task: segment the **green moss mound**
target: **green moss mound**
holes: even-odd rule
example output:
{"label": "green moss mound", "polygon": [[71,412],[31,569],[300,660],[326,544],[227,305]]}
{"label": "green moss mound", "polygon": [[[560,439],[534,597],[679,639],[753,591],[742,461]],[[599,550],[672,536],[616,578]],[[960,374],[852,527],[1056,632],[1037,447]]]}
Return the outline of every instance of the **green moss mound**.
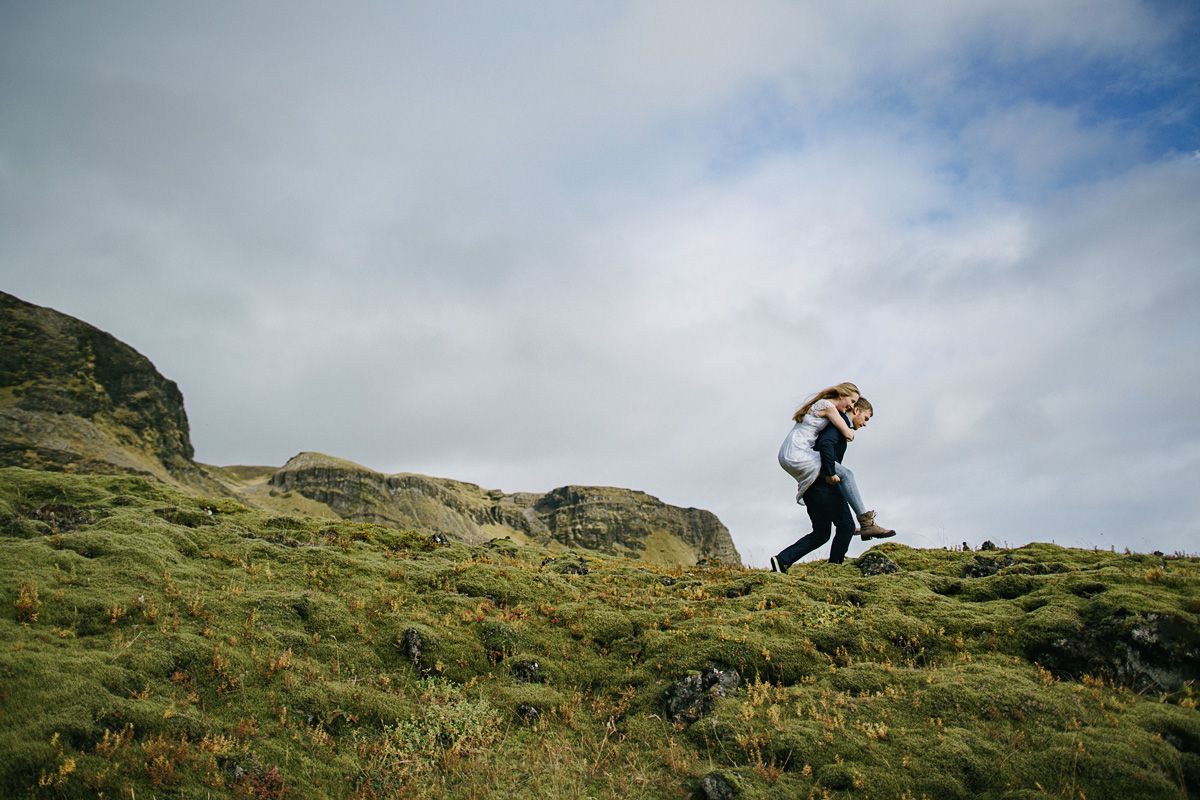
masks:
{"label": "green moss mound", "polygon": [[[11,468],[0,474],[0,797],[690,797],[706,775],[718,770],[741,797],[919,798],[1122,797],[1184,798],[1200,794],[1200,717],[1196,710],[1200,561],[1039,546],[990,554],[982,567],[972,554],[881,545],[899,571],[865,578],[854,565],[801,564],[786,576],[732,567],[665,569],[616,558],[573,559],[514,542],[474,547],[442,543],[426,533],[315,518],[270,516],[230,501],[193,498],[142,478],[48,473]],[[713,667],[741,680],[707,684],[696,723],[671,723],[663,704],[667,690]]]}

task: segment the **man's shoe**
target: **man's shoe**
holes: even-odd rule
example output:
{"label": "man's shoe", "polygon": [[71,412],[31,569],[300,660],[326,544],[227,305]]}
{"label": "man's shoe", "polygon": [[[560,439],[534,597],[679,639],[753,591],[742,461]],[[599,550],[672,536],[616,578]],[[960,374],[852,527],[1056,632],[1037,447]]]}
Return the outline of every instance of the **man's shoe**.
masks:
{"label": "man's shoe", "polygon": [[875,524],[875,511],[867,511],[857,517],[858,519],[860,528],[859,532],[863,540],[867,540],[879,538],[888,538],[896,535],[895,531]]}
{"label": "man's shoe", "polygon": [[770,559],[770,563],[771,571],[777,573],[786,573],[787,570],[780,563],[776,556],[772,556]]}

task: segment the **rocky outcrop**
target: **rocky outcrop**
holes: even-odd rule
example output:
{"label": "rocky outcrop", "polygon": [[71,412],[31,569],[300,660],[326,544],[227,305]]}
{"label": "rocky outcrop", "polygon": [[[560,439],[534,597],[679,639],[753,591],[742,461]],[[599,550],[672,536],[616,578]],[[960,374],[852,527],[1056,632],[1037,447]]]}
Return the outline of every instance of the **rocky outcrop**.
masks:
{"label": "rocky outcrop", "polygon": [[323,504],[345,519],[440,532],[470,543],[479,543],[504,535],[545,545],[556,545],[671,564],[693,564],[703,559],[716,563],[741,563],[727,528],[709,511],[671,506],[643,492],[619,488],[566,486],[541,495],[530,493],[508,494],[467,483],[413,474],[382,474],[345,460],[314,453],[300,453],[269,479],[277,492],[295,492]]}
{"label": "rocky outcrop", "polygon": [[696,553],[696,558],[719,563],[741,563],[727,529],[713,513],[701,509],[670,506],[643,492],[602,487],[567,486],[553,490],[537,499],[532,509],[558,542],[570,547],[617,553],[624,551],[635,553],[645,551],[656,538],[664,534],[679,538]]}
{"label": "rocky outcrop", "polygon": [[543,538],[548,532],[533,515],[524,513],[528,502],[522,502],[523,496],[484,491],[475,484],[408,473],[390,474],[379,473],[352,462],[316,453],[303,452],[294,457],[270,477],[269,484],[278,492],[295,492],[325,505],[343,519],[439,532],[470,543],[481,543],[513,530],[529,538]]}
{"label": "rocky outcrop", "polygon": [[1090,620],[1070,636],[1034,643],[1029,649],[1029,656],[1056,674],[1072,679],[1085,675],[1099,676],[1141,691],[1168,692],[1178,691],[1200,674],[1200,634],[1194,624],[1176,613],[1141,613],[1105,616]]}
{"label": "rocky outcrop", "polygon": [[192,460],[193,452],[183,400],[177,385],[160,374],[151,362],[133,348],[89,324],[48,308],[37,306],[0,291],[0,465],[57,470],[140,472],[160,477],[195,481],[202,473]]}

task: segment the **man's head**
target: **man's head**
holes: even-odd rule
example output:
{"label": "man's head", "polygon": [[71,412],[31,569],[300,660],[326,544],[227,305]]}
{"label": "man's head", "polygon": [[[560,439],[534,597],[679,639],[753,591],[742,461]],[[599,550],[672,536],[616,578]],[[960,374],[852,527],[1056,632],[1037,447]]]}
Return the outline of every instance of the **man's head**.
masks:
{"label": "man's head", "polygon": [[859,429],[864,428],[873,416],[873,405],[865,398],[860,396],[850,411],[850,420],[851,426],[855,429]]}

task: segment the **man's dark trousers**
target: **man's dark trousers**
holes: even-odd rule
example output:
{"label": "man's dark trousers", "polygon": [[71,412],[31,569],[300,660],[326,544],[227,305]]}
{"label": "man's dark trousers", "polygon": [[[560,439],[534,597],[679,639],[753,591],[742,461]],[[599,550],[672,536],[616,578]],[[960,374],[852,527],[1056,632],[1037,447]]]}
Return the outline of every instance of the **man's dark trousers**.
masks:
{"label": "man's dark trousers", "polygon": [[822,546],[830,539],[831,527],[836,529],[829,559],[830,563],[842,563],[856,529],[855,523],[849,507],[837,486],[826,483],[820,476],[805,494],[804,499],[812,525],[812,532],[783,550],[777,557],[781,567],[785,570],[804,556]]}

